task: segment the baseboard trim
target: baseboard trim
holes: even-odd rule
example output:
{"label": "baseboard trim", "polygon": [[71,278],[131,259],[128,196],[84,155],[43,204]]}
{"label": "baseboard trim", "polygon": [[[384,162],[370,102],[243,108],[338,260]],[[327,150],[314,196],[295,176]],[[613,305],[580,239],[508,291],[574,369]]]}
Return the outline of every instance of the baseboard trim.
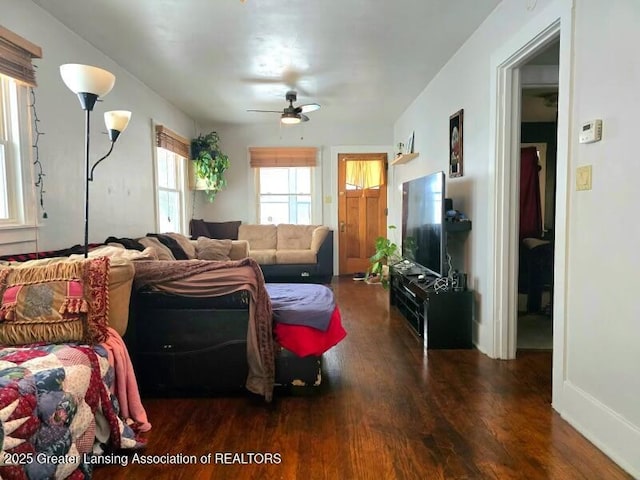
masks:
{"label": "baseboard trim", "polygon": [[565,381],[563,386],[562,411],[559,412],[564,419],[622,468],[635,478],[640,478],[640,427],[632,423],[585,391],[568,381]]}

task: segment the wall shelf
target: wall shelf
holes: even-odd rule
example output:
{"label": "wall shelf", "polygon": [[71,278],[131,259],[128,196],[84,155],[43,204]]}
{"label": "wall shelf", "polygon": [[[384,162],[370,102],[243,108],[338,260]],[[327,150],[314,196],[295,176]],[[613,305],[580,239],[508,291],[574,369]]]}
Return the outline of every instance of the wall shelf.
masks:
{"label": "wall shelf", "polygon": [[391,162],[391,165],[398,165],[406,163],[418,157],[419,153],[406,153],[398,156]]}

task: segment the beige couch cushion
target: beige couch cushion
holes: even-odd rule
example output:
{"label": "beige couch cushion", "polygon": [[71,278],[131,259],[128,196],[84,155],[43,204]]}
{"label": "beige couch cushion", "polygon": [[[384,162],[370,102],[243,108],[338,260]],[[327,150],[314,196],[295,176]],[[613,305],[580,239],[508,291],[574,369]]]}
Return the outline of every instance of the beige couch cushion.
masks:
{"label": "beige couch cushion", "polygon": [[276,264],[276,249],[253,250],[252,247],[249,252],[249,256],[254,259],[257,263],[265,265],[266,264]]}
{"label": "beige couch cushion", "polygon": [[229,254],[232,246],[232,241],[228,239],[220,240],[202,236],[197,239],[196,252],[198,260],[209,260],[226,261],[230,260]]}
{"label": "beige couch cushion", "polygon": [[248,241],[250,250],[250,252],[257,250],[277,249],[277,230],[275,225],[250,225],[240,224],[238,231],[238,239]]}
{"label": "beige couch cushion", "polygon": [[[249,256],[249,243],[245,240],[232,240],[231,244],[231,248],[228,254],[230,260],[239,260],[245,258]],[[197,240],[190,240],[190,243],[194,246],[194,250],[197,246]]]}
{"label": "beige couch cushion", "polygon": [[245,258],[249,256],[249,245],[248,241],[244,240],[233,240],[230,252],[229,251],[229,256],[231,260],[239,260]]}
{"label": "beige couch cushion", "polygon": [[[314,225],[279,224],[277,227],[277,244],[276,248],[279,250],[299,250],[310,249],[311,247],[312,236],[314,231],[318,226]],[[250,248],[253,248],[252,243]]]}
{"label": "beige couch cushion", "polygon": [[130,298],[135,271],[133,262],[112,258],[111,261],[109,291],[110,296],[109,301],[109,313],[108,317],[109,325],[117,331],[122,336],[125,334],[128,322]]}
{"label": "beige couch cushion", "polygon": [[329,227],[325,226],[319,226],[313,230],[310,248],[314,253],[317,253],[329,233]]}
{"label": "beige couch cushion", "polygon": [[317,258],[316,253],[309,249],[302,250],[276,250],[276,264],[313,264],[317,262]]}

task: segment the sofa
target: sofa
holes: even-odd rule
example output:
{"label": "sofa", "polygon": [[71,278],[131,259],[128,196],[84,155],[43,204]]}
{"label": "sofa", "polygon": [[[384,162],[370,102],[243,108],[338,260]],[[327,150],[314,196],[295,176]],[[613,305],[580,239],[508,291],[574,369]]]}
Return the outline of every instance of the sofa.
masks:
{"label": "sofa", "polygon": [[[304,322],[314,317],[315,311],[304,312],[309,298],[314,299],[319,295],[297,292],[298,307],[291,308],[288,298],[281,304],[302,318],[302,324],[280,325],[277,319],[279,305],[272,303],[261,267],[249,256],[249,243],[245,240],[212,239],[205,237],[194,239],[178,234],[152,234],[136,239],[109,237],[105,244],[93,245],[89,253],[90,258],[128,256],[128,276],[118,281],[118,287],[127,294],[125,299],[111,302],[109,311],[115,315],[113,323],[124,337],[143,395],[163,395],[205,394],[247,390],[270,400],[274,387],[320,386],[322,353],[342,339],[346,333],[342,328],[337,307],[330,302],[332,310],[331,325],[336,327],[327,332],[304,326]],[[317,287],[332,294],[326,286],[308,284],[296,286],[295,290]],[[135,249],[124,248],[125,244]]]}
{"label": "sofa", "polygon": [[[275,387],[318,387],[321,382],[321,354],[345,337],[331,290],[322,285],[298,285],[282,298],[282,283],[274,302],[260,264],[252,257],[248,240],[211,239],[201,236],[195,240],[171,233],[184,252],[172,251],[172,258],[188,255],[190,260],[143,260],[135,262],[136,270],[128,330],[125,339],[130,348],[142,391],[147,394],[165,396],[220,393],[246,389],[269,400]],[[318,315],[320,299],[324,293],[327,307],[324,317],[327,323],[323,331],[304,325]],[[230,257],[213,263],[216,247],[231,245]],[[281,306],[286,309],[285,316],[298,313],[298,320],[291,323],[287,317],[284,323],[278,321]],[[171,244],[163,233],[156,239]]]}
{"label": "sofa", "polygon": [[333,233],[327,226],[282,224],[276,225],[265,225],[243,224],[239,226],[238,235],[239,240],[246,240],[249,245],[249,256],[255,259],[261,267],[267,282],[283,282],[330,283],[333,273]]}
{"label": "sofa", "polygon": [[249,256],[255,259],[262,269],[266,283],[330,283],[333,273],[333,231],[327,227],[318,225],[270,224],[261,225],[255,224],[243,224],[239,221],[211,222],[193,218],[190,223],[190,233],[192,238],[207,237],[217,239],[229,239],[249,242]]}

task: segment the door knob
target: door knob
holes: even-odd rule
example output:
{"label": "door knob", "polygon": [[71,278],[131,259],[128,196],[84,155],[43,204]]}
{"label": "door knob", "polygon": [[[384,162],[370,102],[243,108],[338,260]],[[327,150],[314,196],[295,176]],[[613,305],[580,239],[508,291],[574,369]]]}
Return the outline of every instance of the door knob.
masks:
{"label": "door knob", "polygon": [[346,231],[346,227],[345,222],[340,222],[340,232],[344,232]]}

